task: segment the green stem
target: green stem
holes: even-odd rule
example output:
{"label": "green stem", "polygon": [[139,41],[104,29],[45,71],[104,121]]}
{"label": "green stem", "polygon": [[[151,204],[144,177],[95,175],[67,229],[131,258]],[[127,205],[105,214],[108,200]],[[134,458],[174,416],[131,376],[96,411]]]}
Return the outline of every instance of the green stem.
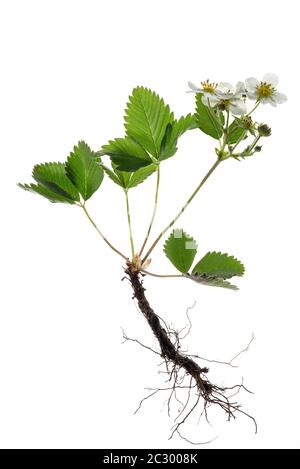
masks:
{"label": "green stem", "polygon": [[[245,129],[244,132],[243,132],[234,146],[231,151],[231,155],[234,151],[244,138],[247,131]],[[260,101],[257,101],[255,105],[252,110],[248,113],[247,112],[246,116],[249,116],[256,110],[260,103]]]}
{"label": "green stem", "polygon": [[131,221],[130,210],[129,206],[128,191],[127,189],[124,189],[126,201],[126,205],[127,215],[128,224],[130,241],[132,257],[133,260],[135,256],[134,242],[133,239]]}
{"label": "green stem", "polygon": [[116,253],[124,259],[127,260],[128,258],[111,244],[109,240],[104,236],[96,224],[91,217],[86,208],[84,204],[81,204],[79,205],[83,210],[88,219],[94,227],[98,233],[107,245]]}
{"label": "green stem", "polygon": [[223,152],[226,146],[228,137],[229,118],[229,111],[227,110],[226,112],[227,114],[225,127],[223,131],[223,142],[221,146],[220,147],[220,152]]}
{"label": "green stem", "polygon": [[152,229],[156,214],[157,210],[158,200],[159,189],[160,181],[160,166],[158,163],[157,170],[157,174],[156,187],[154,201],[154,206],[152,215],[149,227],[147,231],[147,233],[142,246],[140,250],[139,255],[141,257],[145,247],[147,243]]}
{"label": "green stem", "polygon": [[159,274],[153,273],[143,269],[140,269],[140,272],[142,272],[148,275],[158,278],[182,278],[185,276],[182,274]]}
{"label": "green stem", "polygon": [[260,101],[257,101],[253,109],[248,113],[245,115],[249,116],[256,110],[260,103]]}
{"label": "green stem", "polygon": [[190,196],[187,201],[178,213],[159,235],[151,246],[144,258],[142,262],[143,263],[144,263],[151,253],[162,237],[176,222],[189,205],[210,176],[215,170],[218,167],[222,160],[218,159],[213,165]]}
{"label": "green stem", "polygon": [[246,130],[244,130],[240,137],[238,139],[236,143],[232,149],[231,152],[232,154],[236,148],[241,142],[244,138],[246,133]]}
{"label": "green stem", "polygon": [[229,119],[230,117],[228,109],[226,112],[227,113],[226,124],[226,132],[228,130],[229,124]]}
{"label": "green stem", "polygon": [[253,142],[249,148],[249,153],[252,151],[257,144],[261,137],[261,136],[258,135]]}

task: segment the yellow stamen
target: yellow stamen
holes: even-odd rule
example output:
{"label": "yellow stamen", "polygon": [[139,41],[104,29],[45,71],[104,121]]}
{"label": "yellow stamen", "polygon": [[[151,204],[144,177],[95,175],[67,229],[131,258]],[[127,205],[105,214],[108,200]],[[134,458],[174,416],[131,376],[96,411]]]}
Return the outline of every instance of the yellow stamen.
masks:
{"label": "yellow stamen", "polygon": [[215,94],[216,90],[218,84],[216,83],[210,82],[209,79],[205,80],[206,81],[201,82],[201,84],[203,91],[208,93]]}
{"label": "yellow stamen", "polygon": [[261,82],[257,87],[257,91],[258,97],[259,99],[263,98],[267,98],[271,96],[274,93],[275,89],[272,85],[265,82]]}

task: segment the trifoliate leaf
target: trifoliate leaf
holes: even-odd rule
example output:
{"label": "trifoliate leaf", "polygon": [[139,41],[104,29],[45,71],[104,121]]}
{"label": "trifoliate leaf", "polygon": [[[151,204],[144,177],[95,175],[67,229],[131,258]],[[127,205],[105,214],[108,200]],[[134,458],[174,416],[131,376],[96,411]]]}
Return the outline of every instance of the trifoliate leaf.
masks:
{"label": "trifoliate leaf", "polygon": [[63,203],[74,204],[75,202],[74,200],[54,192],[49,189],[48,188],[38,184],[18,184],[19,187],[25,190],[42,196],[49,200],[50,202],[57,203]]}
{"label": "trifoliate leaf", "polygon": [[159,159],[162,160],[166,159],[172,156],[176,153],[177,149],[177,142],[180,136],[184,134],[188,130],[197,128],[197,125],[195,116],[191,114],[185,115],[187,116],[182,116],[179,120],[175,120],[171,123],[169,123],[166,129],[165,135],[162,142],[161,147],[160,155]]}
{"label": "trifoliate leaf", "polygon": [[196,120],[199,128],[205,133],[216,139],[220,138],[222,136],[223,132],[222,126],[219,121],[216,114],[215,110],[203,104],[202,99],[202,94],[197,92],[196,97]]}
{"label": "trifoliate leaf", "polygon": [[166,255],[172,263],[179,271],[183,273],[187,273],[191,266],[195,257],[197,250],[197,245],[194,239],[187,234],[181,229],[177,229],[172,232],[170,236],[166,241],[164,247],[164,251]]}
{"label": "trifoliate leaf", "polygon": [[242,276],[245,270],[244,265],[238,260],[232,256],[228,256],[228,254],[217,252],[208,252],[195,266],[192,273],[210,279],[228,279],[234,276]]}
{"label": "trifoliate leaf", "polygon": [[163,139],[168,125],[173,119],[168,105],[165,105],[164,101],[154,92],[149,89],[142,87],[136,87],[133,91],[129,99],[125,113],[125,126],[127,135],[131,137],[156,159],[159,159],[160,155],[161,145]]}
{"label": "trifoliate leaf", "polygon": [[65,163],[56,162],[50,163],[39,164],[34,166],[32,175],[35,180],[41,185],[45,187],[51,191],[55,193],[63,196],[68,199],[76,201],[80,200],[79,192],[68,177],[66,173]]}
{"label": "trifoliate leaf", "polygon": [[228,129],[228,136],[227,141],[229,144],[233,144],[238,142],[241,137],[242,139],[243,134],[246,132],[245,129],[240,126],[237,119],[235,119],[231,124]]}
{"label": "trifoliate leaf", "polygon": [[99,159],[99,155],[93,152],[90,148],[84,141],[80,141],[77,146],[74,146],[73,152],[71,152],[66,164],[66,173],[69,178],[76,187],[82,196],[84,200],[88,200],[97,190],[101,184],[103,179],[104,173],[103,169],[96,160]]}
{"label": "trifoliate leaf", "polygon": [[151,158],[145,149],[138,143],[128,136],[124,138],[118,138],[112,141],[109,141],[109,144],[103,146],[102,149],[104,153],[110,156],[112,161],[116,166],[118,170],[131,172],[143,167],[147,166],[153,162]]}

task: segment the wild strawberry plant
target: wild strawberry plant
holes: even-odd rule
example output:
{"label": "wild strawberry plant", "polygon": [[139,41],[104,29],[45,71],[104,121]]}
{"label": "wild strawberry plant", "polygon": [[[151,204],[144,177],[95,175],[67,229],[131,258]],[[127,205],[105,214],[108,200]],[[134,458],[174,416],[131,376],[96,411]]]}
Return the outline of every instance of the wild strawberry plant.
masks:
{"label": "wild strawberry plant", "polygon": [[[176,433],[181,436],[180,428],[202,400],[206,414],[208,406],[214,405],[224,410],[229,419],[239,412],[249,416],[239,405],[231,401],[227,394],[232,388],[220,387],[210,382],[207,377],[208,369],[199,365],[199,357],[182,352],[180,346],[183,336],[165,323],[152,309],[145,295],[144,279],[148,276],[190,279],[202,285],[238,289],[230,281],[233,277],[244,276],[244,265],[233,256],[217,251],[206,253],[203,257],[197,255],[197,242],[181,228],[175,227],[182,213],[187,209],[202,187],[219,166],[230,159],[241,160],[252,157],[262,150],[262,141],[272,134],[269,125],[255,121],[254,115],[260,105],[269,104],[275,106],[286,101],[286,96],[277,91],[278,78],[273,74],[266,74],[261,81],[251,77],[235,86],[225,82],[217,84],[206,80],[198,86],[189,81],[189,92],[195,93],[195,110],[187,115],[177,118],[162,98],[148,88],[139,86],[132,91],[125,110],[124,135],[108,142],[95,152],[86,143],[80,140],[64,162],[47,162],[34,166],[32,174],[34,182],[27,184],[18,184],[21,188],[39,195],[54,203],[64,203],[78,207],[82,210],[108,247],[123,259],[126,275],[129,279],[139,306],[158,342],[159,354],[163,359],[170,378],[170,401],[176,391],[187,389],[188,396],[177,417],[170,437]],[[215,160],[209,170],[194,189],[186,202],[172,219],[167,221],[165,227],[152,239],[152,233],[157,211],[161,177],[165,160],[175,156],[181,135],[197,129],[216,141]],[[92,218],[87,208],[87,202],[100,188],[105,175],[123,191],[126,203],[130,245],[130,253],[124,253],[112,244]],[[153,208],[149,224],[145,228],[145,239],[137,246],[132,231],[129,198],[129,192],[150,176],[156,179]],[[175,269],[174,273],[159,273],[149,269],[152,255],[163,238],[164,242],[163,251]],[[196,402],[189,407],[191,389],[195,392]],[[233,386],[240,389],[243,385]]]}

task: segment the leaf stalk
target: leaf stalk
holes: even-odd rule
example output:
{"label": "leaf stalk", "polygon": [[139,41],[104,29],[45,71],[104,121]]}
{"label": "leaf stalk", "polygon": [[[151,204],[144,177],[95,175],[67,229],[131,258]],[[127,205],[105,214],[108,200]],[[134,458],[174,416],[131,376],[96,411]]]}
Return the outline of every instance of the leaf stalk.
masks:
{"label": "leaf stalk", "polygon": [[110,241],[105,237],[98,227],[94,221],[91,217],[86,208],[85,204],[80,204],[79,206],[82,208],[85,214],[90,222],[94,227],[105,243],[116,253],[124,259],[127,260],[129,258],[122,253],[116,248],[112,245]]}
{"label": "leaf stalk", "polygon": [[142,246],[140,250],[139,255],[141,257],[145,247],[147,243],[150,236],[154,222],[157,210],[158,203],[158,199],[160,183],[160,166],[158,163],[157,170],[156,187],[154,201],[154,206],[152,215],[150,223],[148,228],[147,233]]}
{"label": "leaf stalk", "polygon": [[196,188],[188,199],[187,201],[181,209],[168,225],[165,227],[155,240],[149,249],[142,261],[142,263],[144,263],[158,243],[163,236],[176,222],[192,201],[197,194],[201,188],[216,169],[219,165],[221,163],[222,159],[218,159],[209,170]]}
{"label": "leaf stalk", "polygon": [[132,230],[131,219],[129,201],[128,194],[128,190],[126,189],[124,190],[126,202],[126,208],[128,225],[130,242],[131,249],[132,259],[133,260],[135,256],[135,252],[133,236]]}

